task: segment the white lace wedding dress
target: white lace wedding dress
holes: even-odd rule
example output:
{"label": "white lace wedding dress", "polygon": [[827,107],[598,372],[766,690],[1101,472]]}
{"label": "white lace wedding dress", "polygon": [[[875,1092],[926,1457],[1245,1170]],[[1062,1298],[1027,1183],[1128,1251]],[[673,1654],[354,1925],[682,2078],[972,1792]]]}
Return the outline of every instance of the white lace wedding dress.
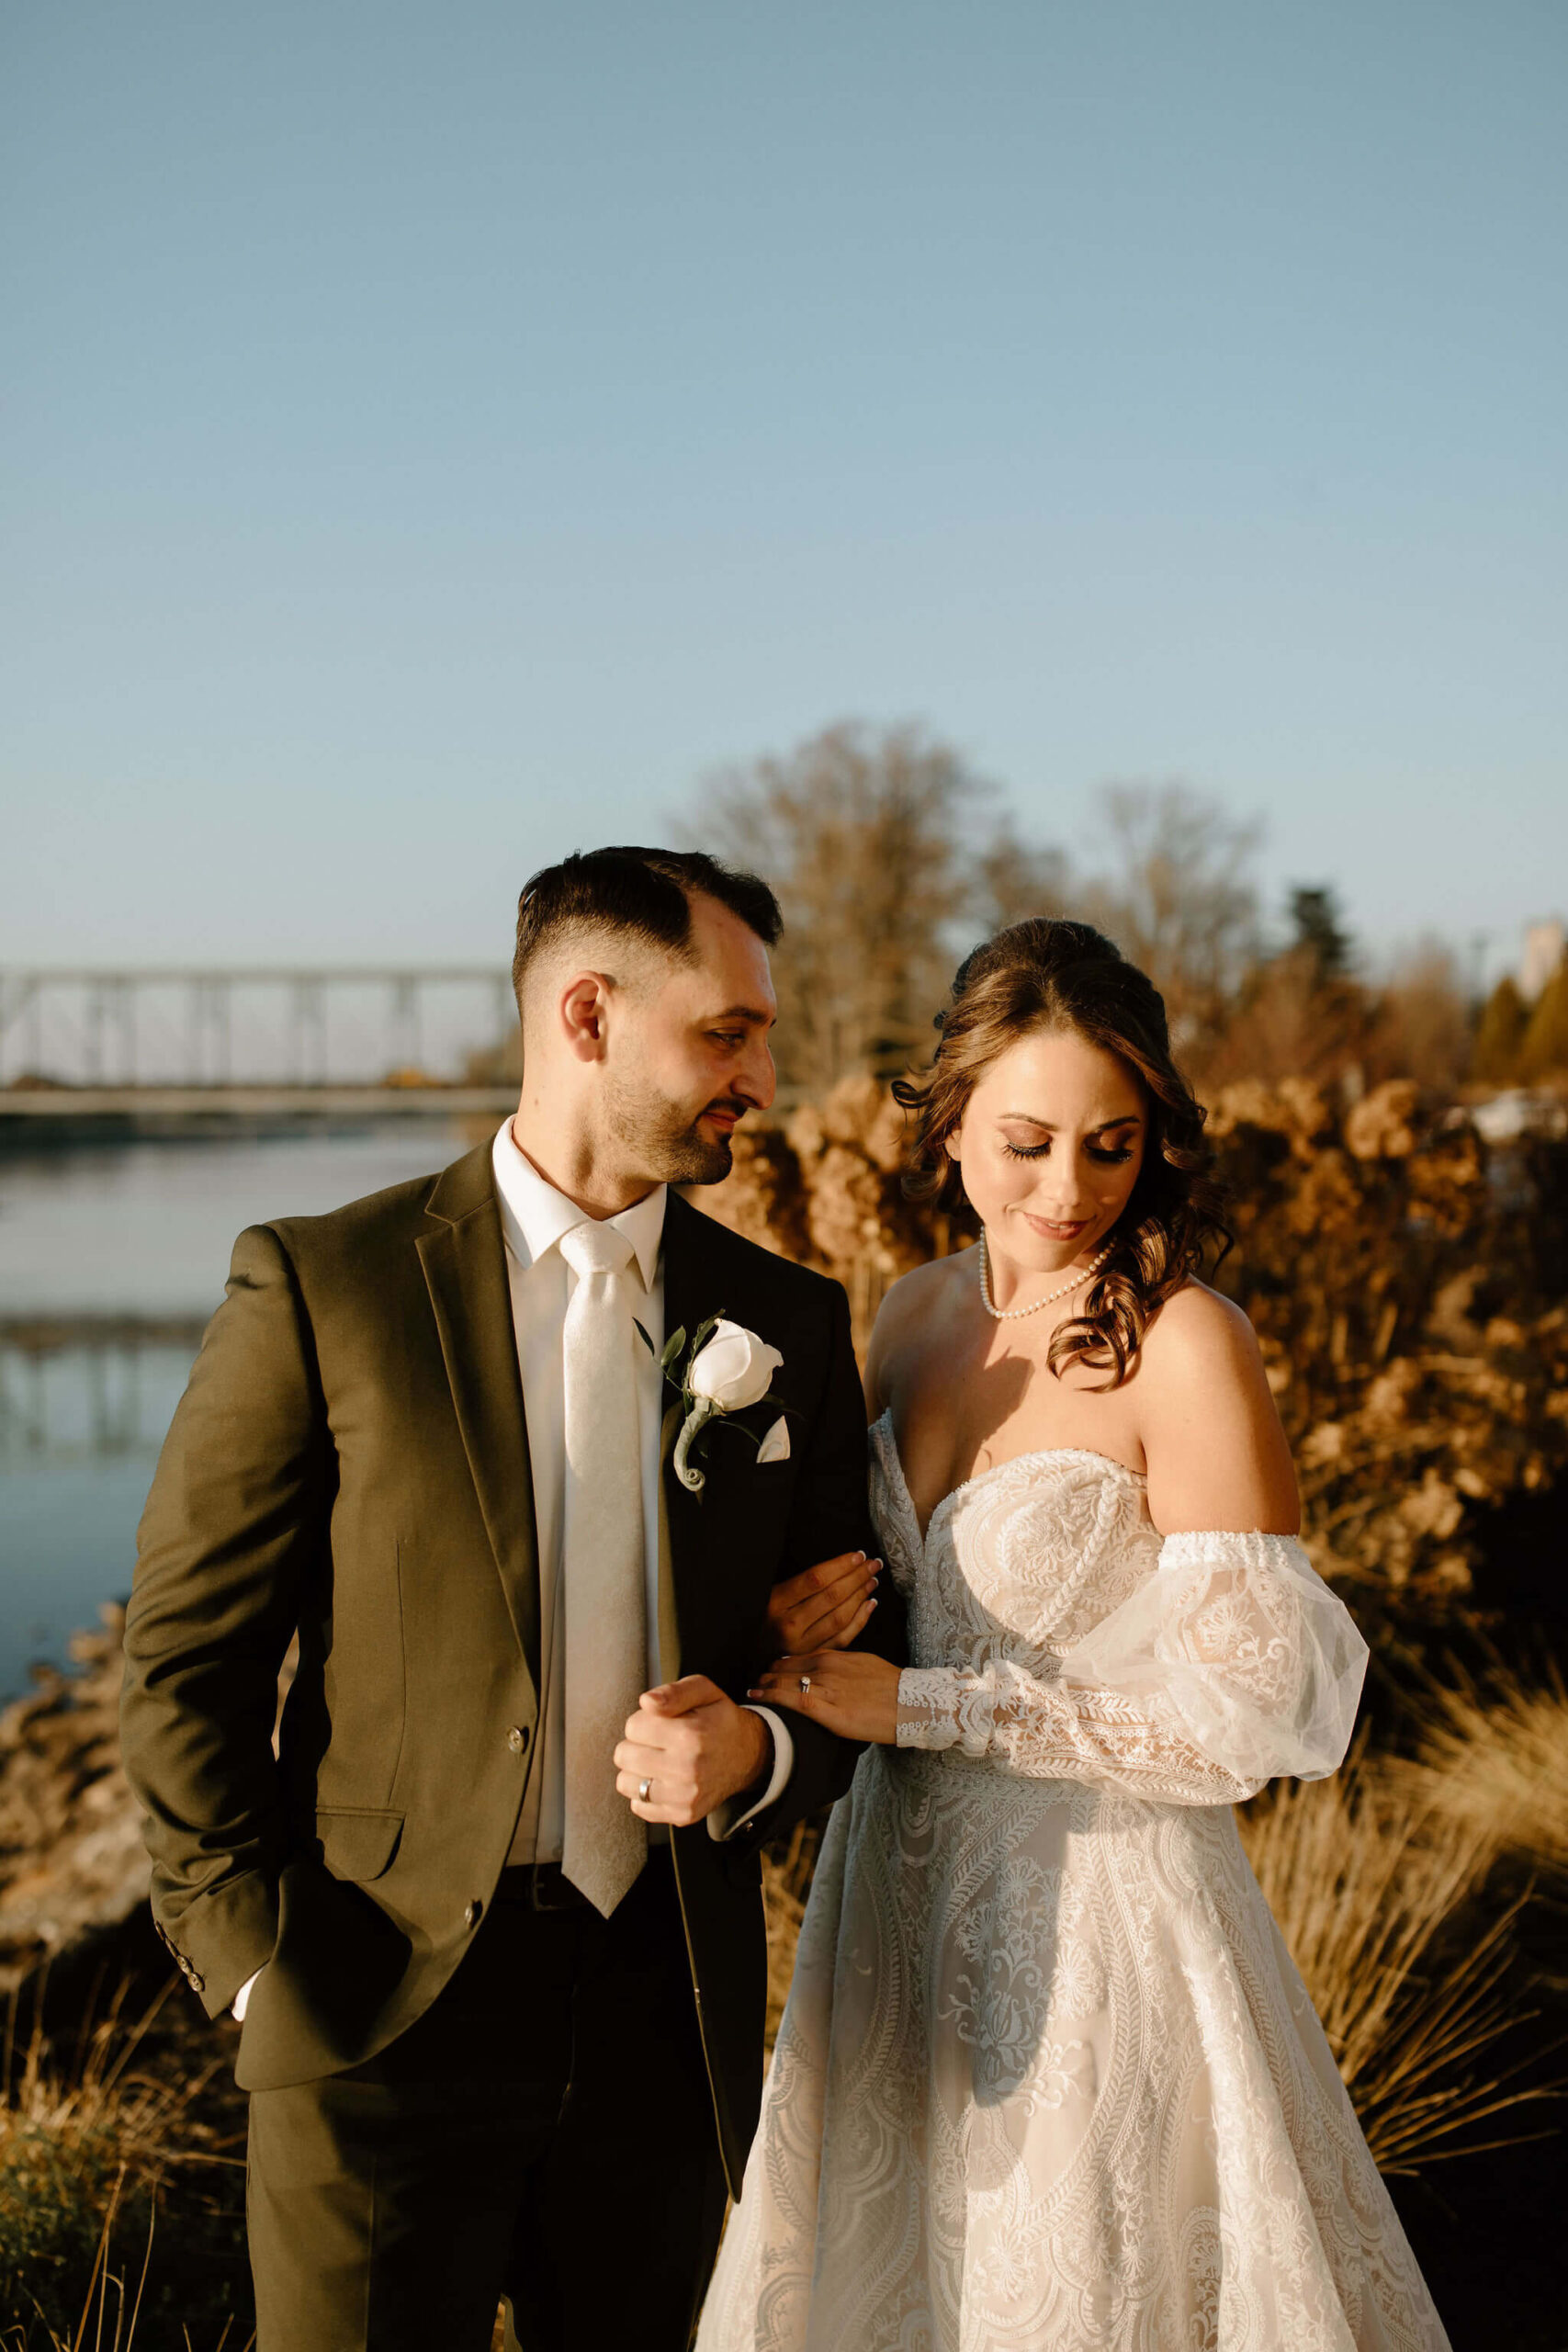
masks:
{"label": "white lace wedding dress", "polygon": [[1447,2340],[1368,2151],[1311,2005],[1244,1857],[1230,1806],[1274,1774],[1331,1771],[1348,1742],[1367,1654],[1347,1614],[1291,1539],[1220,1534],[1159,1538],[1139,1477],[1106,1457],[1074,1449],[1026,1454],[970,1480],[941,1503],[922,1541],[886,1415],[872,1431],[873,1504],[887,1563],[908,1605],[913,1668],[901,1678],[899,1746],[868,1748],[824,1838],[756,2143],[701,2322],[699,2352],[1447,2352]]}

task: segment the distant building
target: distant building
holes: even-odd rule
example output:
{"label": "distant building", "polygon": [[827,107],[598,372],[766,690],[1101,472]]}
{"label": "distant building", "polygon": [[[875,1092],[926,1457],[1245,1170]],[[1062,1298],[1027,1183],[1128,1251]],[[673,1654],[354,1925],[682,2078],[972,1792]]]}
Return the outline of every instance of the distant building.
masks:
{"label": "distant building", "polygon": [[1568,944],[1568,933],[1562,920],[1553,919],[1531,924],[1526,927],[1518,975],[1519,991],[1527,1001],[1533,1001],[1539,997],[1562,960]]}

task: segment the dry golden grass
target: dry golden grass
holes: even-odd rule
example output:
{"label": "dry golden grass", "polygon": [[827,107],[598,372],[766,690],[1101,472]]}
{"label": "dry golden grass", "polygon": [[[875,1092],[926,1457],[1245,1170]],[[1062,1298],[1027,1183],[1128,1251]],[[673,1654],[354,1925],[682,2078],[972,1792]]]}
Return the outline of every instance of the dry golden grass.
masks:
{"label": "dry golden grass", "polygon": [[[1513,1928],[1527,1894],[1487,1913],[1478,1899],[1500,1849],[1495,1816],[1450,1817],[1396,1768],[1371,1764],[1359,1751],[1337,1777],[1314,1783],[1279,1783],[1240,1814],[1240,1828],[1254,1871],[1313,2000],[1377,2163],[1385,2173],[1413,2172],[1438,2159],[1499,2143],[1497,2136],[1477,2139],[1479,2126],[1547,2095],[1539,2086],[1521,2087],[1495,2062],[1497,2043],[1522,2018],[1508,1981],[1517,1968]],[[1509,2125],[1505,2141],[1533,2136]]]}
{"label": "dry golden grass", "polygon": [[764,1852],[762,1859],[764,1903],[768,1953],[768,1970],[765,2039],[767,2052],[772,2052],[790,1986],[799,1930],[804,1913],[821,1832],[820,1819],[808,1819],[796,1825],[783,1848]]}
{"label": "dry golden grass", "polygon": [[[95,2023],[89,2015],[68,2052],[51,2052],[42,2034],[40,1991],[25,2041],[17,2039],[17,2000],[10,2001],[0,2077],[0,2352],[175,2352],[204,2345],[243,2352],[231,2297],[232,2245],[241,2224],[237,2187],[243,2167],[197,2114],[210,2077],[225,2062],[215,2056],[205,2073],[157,2062],[149,2039],[177,1981],[172,1977],[141,2016],[127,2018],[125,1984]],[[203,2167],[206,2187],[193,2190],[192,2175]],[[178,2195],[165,2198],[179,2175]]]}
{"label": "dry golden grass", "polygon": [[1432,1714],[1415,1761],[1393,1768],[1412,1794],[1462,1835],[1489,1839],[1496,1851],[1522,1860],[1531,1870],[1557,1874],[1568,1871],[1568,1691],[1556,1660],[1547,1661],[1544,1684],[1531,1688],[1507,1668],[1496,1668],[1480,1682],[1456,1668],[1453,1685],[1431,1690]]}

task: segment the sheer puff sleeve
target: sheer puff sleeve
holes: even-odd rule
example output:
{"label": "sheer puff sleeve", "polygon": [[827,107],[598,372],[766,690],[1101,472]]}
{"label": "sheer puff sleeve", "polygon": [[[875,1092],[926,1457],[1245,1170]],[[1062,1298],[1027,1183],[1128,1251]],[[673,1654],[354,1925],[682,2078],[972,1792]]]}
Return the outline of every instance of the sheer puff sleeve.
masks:
{"label": "sheer puff sleeve", "polygon": [[1061,1657],[1055,1675],[1041,1676],[1007,1658],[992,1658],[973,1671],[947,1668],[906,1669],[899,1678],[897,1741],[899,1747],[961,1749],[1021,1775],[1099,1783],[1149,1801],[1201,1804],[1243,1801],[1276,1775],[1321,1778],[1337,1769],[1348,1745],[1369,1653],[1346,1608],[1316,1575],[1297,1539],[1272,1534],[1201,1532],[1166,1537],[1155,1574]]}

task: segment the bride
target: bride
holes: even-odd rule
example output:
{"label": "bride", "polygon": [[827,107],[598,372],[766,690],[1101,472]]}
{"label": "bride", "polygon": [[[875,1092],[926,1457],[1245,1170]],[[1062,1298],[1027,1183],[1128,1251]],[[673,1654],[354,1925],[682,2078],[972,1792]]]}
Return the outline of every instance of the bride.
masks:
{"label": "bride", "polygon": [[1243,1854],[1231,1809],[1278,1773],[1321,1778],[1342,1760],[1360,1690],[1366,1646],[1301,1549],[1294,1475],[1249,1322],[1195,1275],[1204,1245],[1222,1229],[1195,1101],[1172,1062],[1160,996],[1088,925],[1038,919],[1000,933],[960,967],[930,1075],[898,1090],[916,1120],[911,1189],[932,1200],[965,1196],[983,1225],[980,1247],[919,1268],[890,1292],[868,1358],[873,1505],[887,1564],[909,1610],[911,1668],[832,1645],[778,1660],[752,1695],[870,1743],[825,1835],[757,2139],[702,2321],[701,2352],[1446,2352],[1447,2339],[1361,2135],[1320,2027]]}

